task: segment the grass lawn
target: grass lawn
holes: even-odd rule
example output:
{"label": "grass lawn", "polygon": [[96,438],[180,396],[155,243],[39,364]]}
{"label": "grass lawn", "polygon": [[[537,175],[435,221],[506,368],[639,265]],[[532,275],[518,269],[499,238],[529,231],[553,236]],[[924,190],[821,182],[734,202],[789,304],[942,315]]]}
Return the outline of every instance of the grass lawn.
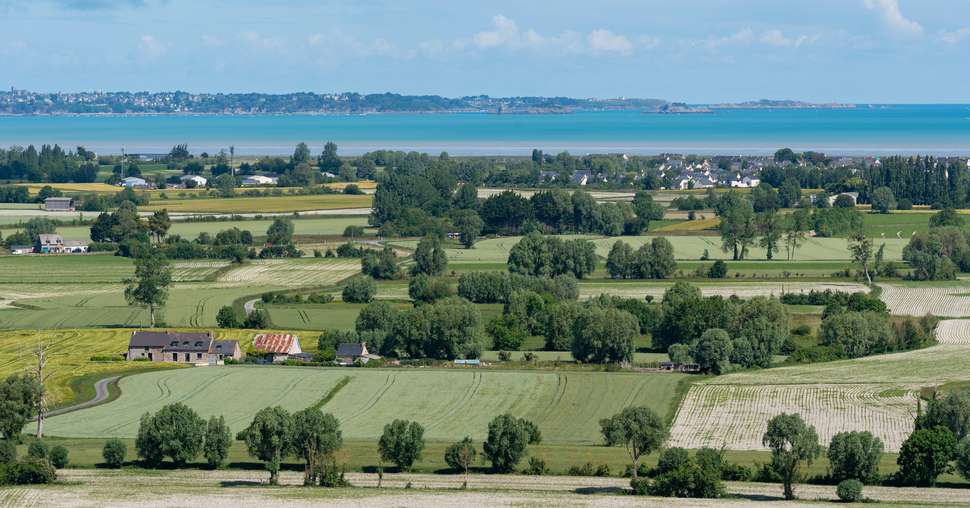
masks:
{"label": "grass lawn", "polygon": [[172,198],[165,200],[152,200],[149,205],[138,207],[142,211],[152,211],[166,209],[170,212],[219,213],[265,213],[354,208],[370,208],[373,196],[367,195],[322,194],[318,195],[290,195],[262,197],[211,198],[185,199]]}
{"label": "grass lawn", "polygon": [[277,404],[291,411],[314,405],[345,377],[351,378],[322,408],[340,418],[345,439],[377,439],[386,423],[395,418],[415,420],[425,425],[425,437],[430,440],[453,441],[469,435],[476,439],[484,439],[487,424],[495,415],[507,412],[533,421],[541,428],[545,443],[594,444],[600,442],[598,421],[630,405],[645,405],[666,416],[682,391],[677,386],[687,377],[677,374],[523,371],[472,369],[362,369],[266,366],[237,366],[171,370],[131,376],[120,380],[121,397],[111,403],[49,419],[46,428],[49,435],[69,437],[134,437],[140,415],[177,400],[192,407],[204,417],[223,414],[234,433],[246,426],[259,409]]}
{"label": "grass lawn", "polygon": [[119,282],[133,273],[133,264],[131,259],[107,254],[91,254],[87,255],[4,256],[0,258],[0,284],[7,283],[51,283],[55,284],[72,283],[88,283]]}

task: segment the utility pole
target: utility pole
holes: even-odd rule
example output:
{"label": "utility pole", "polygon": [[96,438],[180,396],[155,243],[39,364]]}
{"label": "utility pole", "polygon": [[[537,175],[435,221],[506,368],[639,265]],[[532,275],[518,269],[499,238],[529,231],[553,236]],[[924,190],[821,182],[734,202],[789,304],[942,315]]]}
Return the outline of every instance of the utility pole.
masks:
{"label": "utility pole", "polygon": [[37,412],[37,428],[36,435],[38,439],[43,438],[43,423],[45,415],[46,403],[46,391],[45,386],[46,380],[52,376],[54,372],[49,370],[45,373],[48,357],[48,352],[51,347],[49,344],[38,342],[34,351],[34,355],[37,361],[35,375],[40,387],[40,395],[38,399]]}
{"label": "utility pole", "polygon": [[124,145],[121,149],[122,156],[121,159],[121,174],[120,178],[123,180],[125,177],[125,165],[126,157],[125,153],[125,149]]}
{"label": "utility pole", "polygon": [[229,149],[230,155],[230,166],[231,174],[234,178],[235,174],[235,169],[233,164],[235,147],[233,146],[235,145],[230,145]]}

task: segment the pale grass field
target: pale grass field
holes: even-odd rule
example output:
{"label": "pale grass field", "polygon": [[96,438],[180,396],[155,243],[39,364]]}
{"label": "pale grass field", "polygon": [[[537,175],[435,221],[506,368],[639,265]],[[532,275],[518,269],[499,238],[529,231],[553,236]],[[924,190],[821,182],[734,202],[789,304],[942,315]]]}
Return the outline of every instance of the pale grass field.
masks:
{"label": "pale grass field", "polygon": [[309,258],[301,259],[283,259],[255,260],[221,274],[217,279],[218,282],[248,286],[271,285],[290,287],[303,287],[322,286],[334,284],[355,274],[360,271],[360,260],[344,260]]}
{"label": "pale grass field", "polygon": [[940,385],[949,382],[970,380],[966,359],[970,353],[970,320],[941,321],[937,334],[940,345],[914,351],[872,356],[858,359],[744,372],[717,377],[691,387],[676,416],[671,430],[673,443],[687,447],[712,446],[738,450],[761,449],[760,440],[770,418],[782,412],[798,412],[818,430],[823,445],[838,431],[869,430],[882,439],[888,451],[895,451],[913,429],[913,419],[917,411],[917,393],[920,388]]}
{"label": "pale grass field", "polygon": [[[727,482],[726,487],[728,498],[715,500],[638,497],[628,495],[628,480],[620,478],[596,478],[507,475],[472,475],[468,477],[468,490],[460,490],[464,477],[460,475],[385,474],[381,489],[376,488],[376,474],[351,473],[346,476],[354,487],[341,489],[301,488],[302,473],[282,471],[280,487],[265,487],[267,473],[260,471],[186,471],[144,472],[93,470],[60,470],[61,483],[49,486],[0,488],[0,506],[70,508],[84,506],[115,507],[171,507],[204,506],[208,508],[262,508],[268,506],[303,507],[326,505],[340,507],[432,507],[498,506],[507,507],[553,506],[584,507],[742,507],[773,506],[781,503],[781,486],[777,484]],[[965,505],[970,503],[970,491],[963,489],[865,487],[866,496],[874,500],[893,503],[895,507],[916,506]],[[831,506],[836,497],[833,486],[797,485],[796,492],[804,501],[784,503],[799,506]]]}
{"label": "pale grass field", "polygon": [[963,286],[927,287],[912,287],[889,284],[880,284],[882,291],[880,298],[885,302],[893,314],[902,315],[920,316],[930,314],[941,317],[961,317],[970,316],[970,284]]}

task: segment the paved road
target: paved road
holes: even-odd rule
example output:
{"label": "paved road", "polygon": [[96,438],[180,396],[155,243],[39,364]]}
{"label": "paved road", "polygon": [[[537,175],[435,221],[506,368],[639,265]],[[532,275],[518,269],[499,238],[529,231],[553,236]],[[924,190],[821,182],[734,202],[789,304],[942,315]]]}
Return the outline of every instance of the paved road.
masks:
{"label": "paved road", "polygon": [[244,310],[247,317],[255,310],[255,304],[260,301],[260,298],[256,298],[245,302],[244,305]]}
{"label": "paved road", "polygon": [[[75,411],[96,405],[107,399],[109,394],[108,386],[112,383],[118,380],[121,376],[114,376],[100,380],[95,383],[95,388],[96,394],[94,398],[88,401],[74,405],[49,411],[43,415],[47,418]],[[36,417],[30,419],[35,422]]]}

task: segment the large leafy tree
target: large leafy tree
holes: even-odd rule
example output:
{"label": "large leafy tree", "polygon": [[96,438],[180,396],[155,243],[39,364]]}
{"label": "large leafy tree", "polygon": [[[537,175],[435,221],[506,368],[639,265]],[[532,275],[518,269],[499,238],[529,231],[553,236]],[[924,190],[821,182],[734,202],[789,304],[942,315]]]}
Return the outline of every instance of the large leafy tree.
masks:
{"label": "large leafy tree", "polygon": [[536,276],[550,275],[551,267],[553,261],[548,242],[538,232],[533,232],[521,239],[510,251],[507,264],[510,272]]}
{"label": "large leafy tree", "polygon": [[867,431],[840,432],[832,438],[828,448],[827,455],[831,468],[832,479],[837,482],[849,479],[853,479],[866,483],[873,483],[879,481],[879,464],[883,449],[882,441]]}
{"label": "large leafy tree", "polygon": [[148,218],[148,229],[155,238],[156,242],[160,243],[167,233],[171,226],[171,221],[166,208],[155,212]]}
{"label": "large leafy tree", "polygon": [[286,218],[276,218],[267,230],[267,237],[266,242],[274,246],[278,245],[282,246],[292,244],[292,239],[294,232],[294,226],[291,220]]}
{"label": "large leafy tree", "polygon": [[342,445],[342,435],[339,422],[333,415],[328,413],[324,414],[320,409],[311,407],[292,414],[293,426],[292,442],[294,453],[305,460],[305,471],[304,484],[310,486],[313,482],[313,474],[321,460],[339,449]]}
{"label": "large leafy tree", "polygon": [[898,476],[901,482],[905,484],[919,486],[934,486],[938,476],[948,470],[950,461],[955,457],[957,441],[953,433],[943,425],[930,428],[920,428],[914,431],[902,445],[897,459],[897,463],[899,467]]}
{"label": "large leafy tree", "polygon": [[758,214],[756,219],[758,231],[760,235],[759,244],[766,252],[766,259],[772,260],[777,249],[778,243],[781,239],[783,235],[782,222],[781,217],[773,210]]}
{"label": "large leafy tree", "polygon": [[9,375],[0,385],[0,433],[3,439],[14,442],[19,439],[21,432],[29,417],[35,413],[40,401],[43,389],[40,383],[33,377],[25,375]]}
{"label": "large leafy tree", "polygon": [[177,464],[183,464],[195,458],[202,451],[206,423],[194,410],[182,403],[173,403],[163,407],[153,415],[146,413],[142,416],[135,444],[138,454],[150,464],[159,464],[165,457],[169,457]]}
{"label": "large leafy tree", "polygon": [[667,429],[662,419],[651,409],[644,407],[628,407],[612,417],[600,421],[601,430],[605,443],[609,446],[625,445],[632,462],[631,475],[635,480],[638,474],[639,462],[642,456],[647,455],[660,448],[667,439]]}
{"label": "large leafy tree", "polygon": [[639,322],[632,314],[615,308],[603,308],[596,306],[588,309],[578,315],[574,325],[574,337],[572,347],[572,355],[579,361],[597,363],[618,363],[632,360],[634,343],[639,331]]}
{"label": "large leafy tree", "polygon": [[755,241],[757,230],[754,211],[750,201],[742,197],[730,198],[725,201],[726,197],[736,193],[730,192],[722,199],[720,215],[720,230],[722,241],[722,248],[724,252],[732,252],[732,260],[743,260],[749,248]]}
{"label": "large leafy tree", "polygon": [[211,416],[207,424],[206,428],[203,449],[203,453],[210,467],[215,468],[222,466],[227,460],[232,438],[228,427],[223,416]]}
{"label": "large leafy tree", "polygon": [[160,251],[153,249],[142,249],[136,256],[134,261],[135,267],[134,277],[125,280],[126,287],[123,294],[130,305],[148,306],[151,326],[154,327],[156,322],[156,309],[165,305],[168,297],[168,289],[172,282],[172,265]]}
{"label": "large leafy tree", "polygon": [[241,433],[247,446],[250,455],[264,462],[267,470],[270,474],[269,484],[274,485],[278,484],[278,474],[282,460],[293,451],[293,422],[291,414],[281,407],[277,406],[261,409],[255,416],[249,427]]}
{"label": "large leafy tree", "polygon": [[395,419],[392,423],[385,425],[384,430],[378,444],[378,449],[382,460],[393,462],[403,471],[410,471],[414,463],[421,458],[425,444],[424,437],[424,428],[418,422]]}
{"label": "large leafy tree", "polygon": [[506,473],[513,471],[515,467],[524,455],[530,440],[529,431],[523,420],[507,414],[495,417],[489,424],[487,437],[483,445],[484,456],[492,463],[492,467],[495,472]]}
{"label": "large leafy tree", "polygon": [[412,275],[423,274],[434,276],[441,275],[446,270],[448,261],[444,250],[439,239],[432,237],[426,237],[419,242],[414,254],[414,264],[412,268]]}
{"label": "large leafy tree", "polygon": [[771,449],[771,468],[781,477],[784,487],[784,495],[787,500],[795,499],[793,484],[800,479],[800,467],[803,462],[809,465],[821,452],[817,433],[814,427],[806,424],[800,415],[782,413],[769,420],[767,429],[762,439],[763,444]]}

